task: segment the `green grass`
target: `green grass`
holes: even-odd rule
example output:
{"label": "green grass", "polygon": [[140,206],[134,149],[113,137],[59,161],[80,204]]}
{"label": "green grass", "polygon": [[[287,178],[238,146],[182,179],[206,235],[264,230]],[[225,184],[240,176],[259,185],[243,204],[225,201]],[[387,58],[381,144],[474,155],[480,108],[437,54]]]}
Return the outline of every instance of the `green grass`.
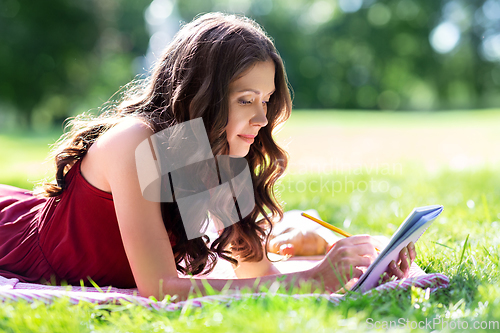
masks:
{"label": "green grass", "polygon": [[[350,184],[347,191],[334,192],[324,187],[321,192],[321,176],[325,183],[325,175],[290,176],[282,182],[281,187],[285,189],[282,198],[287,204],[286,209],[305,209],[316,207],[322,217],[333,224],[345,229],[354,234],[363,233],[391,235],[413,207],[434,204],[442,204],[446,208],[417,244],[418,257],[417,262],[425,271],[446,273],[451,279],[450,287],[431,296],[426,305],[417,309],[400,299],[407,307],[400,310],[410,311],[410,317],[420,318],[444,315],[459,304],[457,315],[472,320],[478,310],[484,311],[486,317],[494,318],[493,313],[500,311],[499,302],[491,295],[500,295],[500,288],[496,286],[499,280],[500,246],[500,177],[495,170],[463,171],[459,172],[443,171],[431,176],[405,165],[405,173],[393,175],[352,175],[348,174],[329,176],[326,181],[336,177],[348,182],[352,182],[354,187],[374,180],[388,185],[381,190],[373,191],[364,191],[364,186],[360,186],[361,190],[352,190]],[[384,303],[380,297],[373,305],[368,306],[377,318],[398,316],[401,312]],[[389,307],[388,311],[382,309]]]}
{"label": "green grass", "polygon": [[[374,322],[416,323],[441,319],[448,323],[448,328],[458,325],[457,329],[441,330],[443,323],[434,327],[438,331],[467,331],[459,328],[466,325],[471,329],[475,323],[486,325],[494,321],[500,321],[500,231],[500,175],[494,167],[470,170],[454,171],[444,168],[436,172],[426,172],[416,164],[402,163],[401,172],[341,172],[317,174],[287,174],[279,186],[286,210],[316,208],[324,219],[353,233],[381,234],[390,236],[413,207],[432,204],[442,204],[446,209],[431,226],[417,244],[417,263],[427,272],[442,272],[450,277],[450,287],[427,296],[424,290],[395,291],[349,298],[337,306],[320,300],[296,300],[270,296],[260,299],[246,299],[234,302],[228,307],[223,304],[206,305],[203,309],[189,308],[167,313],[150,310],[132,304],[99,306],[82,302],[78,305],[70,305],[64,299],[47,306],[41,303],[9,302],[0,305],[0,332],[66,332],[71,331],[94,332],[137,332],[141,331],[162,332],[293,332],[372,331]],[[49,135],[42,137],[0,135],[0,171],[0,183],[29,186],[19,164],[41,162],[55,136]],[[324,124],[328,121],[336,121],[342,126],[368,125],[366,118],[373,116],[354,113],[343,113],[333,118],[327,113],[317,114],[296,113],[287,127],[298,128],[308,123]],[[490,126],[493,120],[499,121],[498,113],[486,111],[476,118],[466,113],[444,113],[427,117],[419,113],[423,124],[439,117],[443,123],[449,123],[452,119],[458,123]],[[380,115],[388,119],[378,125],[403,126],[407,123],[403,115],[393,113]],[[7,152],[13,156],[5,157],[5,142],[9,145]],[[429,332],[433,329],[424,328],[413,331]],[[399,331],[410,331],[408,327],[399,326]],[[10,167],[13,160],[19,162],[18,167]],[[36,181],[34,172],[28,179]],[[7,175],[4,170],[15,171]],[[479,330],[489,332],[496,330]]]}
{"label": "green grass", "polygon": [[41,180],[47,178],[54,178],[55,173],[52,160],[47,160],[51,145],[58,139],[62,132],[57,130],[53,130],[43,134],[28,132],[13,131],[0,133],[0,183],[27,189],[31,189]]}
{"label": "green grass", "polygon": [[482,110],[439,111],[425,112],[421,111],[405,112],[369,111],[359,111],[347,110],[343,111],[335,110],[307,110],[293,111],[290,121],[285,127],[315,127],[330,126],[355,127],[406,127],[406,128],[427,126],[436,127],[476,126],[487,127],[498,127],[500,120],[500,109],[486,109]]}

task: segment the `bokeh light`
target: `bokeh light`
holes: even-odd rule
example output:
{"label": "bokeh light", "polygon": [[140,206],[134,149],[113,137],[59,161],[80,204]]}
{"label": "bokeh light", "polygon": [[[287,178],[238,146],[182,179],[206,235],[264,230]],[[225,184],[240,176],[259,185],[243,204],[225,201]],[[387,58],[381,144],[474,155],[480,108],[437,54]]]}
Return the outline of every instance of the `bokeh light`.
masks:
{"label": "bokeh light", "polygon": [[453,50],[459,42],[461,34],[459,29],[454,23],[450,22],[443,22],[433,29],[430,35],[429,39],[432,46],[437,52],[442,53],[447,53]]}
{"label": "bokeh light", "polygon": [[368,12],[368,19],[371,24],[375,26],[381,26],[385,25],[390,21],[391,17],[391,11],[388,6],[387,6],[382,3],[377,3],[370,7],[370,8]]}
{"label": "bokeh light", "polygon": [[489,36],[484,39],[484,40],[481,46],[481,50],[484,57],[489,61],[500,61],[500,34],[495,34],[497,35]]}
{"label": "bokeh light", "polygon": [[339,0],[338,3],[339,6],[342,11],[346,13],[351,13],[355,12],[359,10],[363,4],[363,0]]}

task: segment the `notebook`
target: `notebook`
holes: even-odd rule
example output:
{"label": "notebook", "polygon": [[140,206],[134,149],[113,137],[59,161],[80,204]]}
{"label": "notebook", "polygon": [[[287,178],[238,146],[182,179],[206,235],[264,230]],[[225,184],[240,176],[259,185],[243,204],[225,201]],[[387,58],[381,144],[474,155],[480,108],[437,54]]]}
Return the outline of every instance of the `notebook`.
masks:
{"label": "notebook", "polygon": [[380,280],[380,276],[384,273],[392,260],[398,261],[399,255],[402,248],[407,246],[411,242],[415,243],[435,219],[443,210],[443,206],[439,205],[426,206],[415,208],[403,222],[391,238],[388,244],[351,289],[353,291],[364,292],[377,286]]}

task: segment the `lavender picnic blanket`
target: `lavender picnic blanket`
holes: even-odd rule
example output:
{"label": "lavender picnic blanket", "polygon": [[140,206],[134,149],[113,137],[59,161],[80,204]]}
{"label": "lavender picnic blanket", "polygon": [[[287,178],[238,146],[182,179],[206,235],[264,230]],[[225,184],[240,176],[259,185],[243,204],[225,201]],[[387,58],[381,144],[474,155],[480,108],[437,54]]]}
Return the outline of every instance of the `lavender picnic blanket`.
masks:
{"label": "lavender picnic blanket", "polygon": [[[81,301],[103,304],[126,304],[131,303],[159,310],[174,311],[190,306],[201,307],[205,304],[216,303],[216,302],[229,304],[233,301],[249,297],[265,297],[267,293],[243,293],[233,290],[226,294],[215,295],[193,298],[186,301],[175,302],[169,301],[157,301],[141,296],[137,289],[120,289],[112,287],[93,288],[89,287],[63,286],[52,286],[28,283],[23,283],[14,278],[9,279],[0,276],[0,301],[19,300],[33,301],[38,300],[48,304],[58,298],[67,297],[71,303],[76,304]],[[402,280],[389,282],[379,286],[374,290],[407,289],[413,286],[425,289],[429,288],[431,292],[448,287],[449,279],[445,275],[437,273],[431,274],[425,274],[415,263],[410,269],[410,277]],[[297,258],[275,264],[282,273],[287,273],[307,269],[318,263],[318,258]],[[284,295],[273,293],[282,297],[290,297],[295,299],[314,298],[323,298],[335,304],[340,303],[345,296],[340,294],[306,294]],[[229,267],[218,263],[215,270],[206,277],[210,278],[235,278],[234,273],[229,263]],[[226,262],[221,259],[220,263]]]}

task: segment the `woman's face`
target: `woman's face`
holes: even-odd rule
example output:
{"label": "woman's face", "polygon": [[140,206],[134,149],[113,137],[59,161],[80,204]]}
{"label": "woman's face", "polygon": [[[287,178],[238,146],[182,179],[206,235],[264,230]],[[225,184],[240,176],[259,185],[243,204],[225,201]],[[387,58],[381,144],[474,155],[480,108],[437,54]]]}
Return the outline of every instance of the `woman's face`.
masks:
{"label": "woman's face", "polygon": [[238,78],[229,84],[229,112],[228,123],[226,127],[226,134],[230,149],[229,155],[240,157],[244,157],[248,154],[250,147],[261,128],[267,125],[268,122],[266,117],[267,109],[267,104],[275,88],[274,82],[275,66],[273,60],[269,60],[264,62],[257,62],[253,65]]}

